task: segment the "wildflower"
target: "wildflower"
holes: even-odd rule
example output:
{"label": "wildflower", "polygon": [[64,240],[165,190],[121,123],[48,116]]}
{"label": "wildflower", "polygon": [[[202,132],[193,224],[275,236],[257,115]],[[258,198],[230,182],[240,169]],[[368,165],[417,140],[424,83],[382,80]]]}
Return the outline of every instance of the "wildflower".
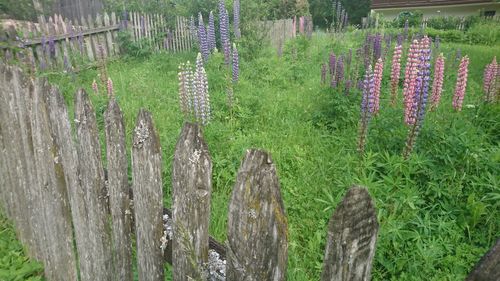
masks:
{"label": "wildflower", "polygon": [[333,88],[337,87],[336,86],[336,74],[335,76],[336,68],[336,57],[334,53],[331,53],[329,58],[329,62],[330,80],[330,86]]}
{"label": "wildflower", "polygon": [[108,97],[112,97],[114,95],[113,86],[113,82],[110,77],[109,79],[108,77],[107,84],[107,89]]}
{"label": "wildflower", "polygon": [[50,58],[55,58],[56,54],[55,40],[54,36],[50,36],[49,39],[49,47],[48,51],[49,49],[49,54]]}
{"label": "wildflower", "polygon": [[381,58],[379,58],[375,66],[374,71],[374,94],[373,99],[374,97],[373,112],[372,112],[374,115],[378,115],[380,107],[380,101],[381,85],[383,73],[383,62]]}
{"label": "wildflower", "polygon": [[230,47],[231,49],[229,34],[229,18],[228,13],[225,7],[224,0],[220,0],[219,3],[219,20],[220,32],[222,48],[224,52],[224,56],[226,65],[230,65]]}
{"label": "wildflower", "polygon": [[484,100],[487,102],[492,102],[495,100],[499,90],[500,90],[499,86],[500,80],[498,76],[500,75],[499,69],[499,65],[497,63],[495,56],[491,63],[487,65],[484,72],[483,89],[485,93],[484,96]]}
{"label": "wildflower", "polygon": [[179,82],[179,98],[181,111],[187,119],[190,112],[190,106],[189,102],[191,98],[192,94],[192,88],[188,77],[190,73],[192,76],[192,69],[190,64],[188,60],[187,64],[181,63],[179,66],[179,72],[178,76]]}
{"label": "wildflower", "polygon": [[209,53],[209,49],[208,45],[207,34],[204,23],[203,18],[201,13],[199,13],[198,26],[198,42],[199,40],[200,51],[203,56],[204,61],[208,61]]}
{"label": "wildflower", "polygon": [[443,53],[441,53],[438,57],[435,64],[434,77],[434,79],[432,88],[431,105],[431,109],[436,109],[439,104],[441,96],[443,86],[444,70],[445,63]]}
{"label": "wildflower", "polygon": [[410,47],[405,72],[405,77],[403,91],[404,105],[405,111],[404,118],[407,125],[411,124],[410,118],[413,104],[414,93],[417,74],[418,62],[419,64],[420,43],[416,40],[414,40]]}
{"label": "wildflower", "polygon": [[204,68],[201,54],[199,53],[197,57],[196,65],[196,69],[194,75],[194,82],[193,82],[197,103],[198,108],[195,108],[195,116],[197,121],[203,125],[207,125],[210,119],[210,103],[208,89],[208,82],[206,72]]}
{"label": "wildflower", "polygon": [[95,79],[94,79],[92,84],[92,88],[95,94],[98,94],[98,86]]}
{"label": "wildflower", "polygon": [[336,85],[341,85],[344,79],[344,69],[343,56],[340,56],[338,60],[337,59],[336,74],[335,81],[336,79]]}
{"label": "wildflower", "polygon": [[396,102],[397,96],[398,86],[400,77],[401,67],[402,46],[403,45],[399,44],[395,46],[392,62],[391,77],[391,105],[394,106]]}
{"label": "wildflower", "polygon": [[453,103],[452,103],[455,110],[460,111],[461,111],[467,83],[468,70],[469,58],[466,56],[461,59],[461,60],[458,72],[457,83],[456,82],[455,93],[453,99]]}
{"label": "wildflower", "polygon": [[382,51],[382,38],[380,34],[376,34],[373,41],[373,61],[376,62],[380,57],[381,59]]}
{"label": "wildflower", "polygon": [[364,151],[364,147],[365,147],[368,128],[368,124],[370,120],[373,106],[374,86],[374,81],[371,64],[366,71],[365,78],[363,82],[363,94],[361,104],[361,115],[359,128],[358,151],[362,154]]}
{"label": "wildflower", "polygon": [[207,35],[207,42],[209,51],[212,52],[216,47],[215,32],[215,28],[213,12],[211,11],[209,15],[209,19]]}
{"label": "wildflower", "polygon": [[232,79],[233,83],[237,83],[239,79],[239,57],[238,52],[236,46],[236,44],[233,44],[232,63]]}

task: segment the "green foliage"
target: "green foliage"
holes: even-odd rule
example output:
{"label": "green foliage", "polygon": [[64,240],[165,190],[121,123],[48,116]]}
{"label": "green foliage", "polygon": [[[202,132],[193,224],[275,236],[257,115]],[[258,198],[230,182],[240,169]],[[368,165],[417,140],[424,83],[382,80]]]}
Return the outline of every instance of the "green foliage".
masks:
{"label": "green foliage", "polygon": [[14,229],[10,222],[9,222],[0,211],[0,280],[4,281],[19,281],[23,280],[30,281],[40,281],[44,280],[42,276],[43,274],[43,268],[41,264],[26,257],[26,255],[23,247],[17,239]]}
{"label": "green foliage", "polygon": [[149,40],[145,39],[141,41],[137,41],[132,40],[132,36],[129,32],[120,31],[118,34],[117,40],[121,55],[127,56],[143,58],[148,56],[152,54],[152,49]]}
{"label": "green foliage", "polygon": [[[2,0],[0,3],[0,15],[5,14],[9,18],[20,20],[36,20],[37,14],[33,5],[34,1],[32,0]],[[53,0],[38,0],[43,7],[48,7],[52,4]]]}
{"label": "green foliage", "polygon": [[411,11],[404,11],[406,12],[401,12],[394,20],[394,27],[399,28],[403,28],[405,25],[407,20],[408,22],[409,27],[418,27],[421,25],[423,17],[423,13],[420,11],[415,11],[409,12]]}

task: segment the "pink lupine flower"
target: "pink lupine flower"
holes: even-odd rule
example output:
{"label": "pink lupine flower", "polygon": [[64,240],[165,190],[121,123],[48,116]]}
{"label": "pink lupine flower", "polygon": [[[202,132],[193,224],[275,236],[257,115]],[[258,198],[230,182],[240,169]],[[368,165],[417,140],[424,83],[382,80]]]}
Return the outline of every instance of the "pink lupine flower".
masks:
{"label": "pink lupine flower", "polygon": [[443,53],[441,53],[438,57],[435,64],[434,75],[434,79],[432,88],[431,105],[431,110],[436,109],[439,104],[443,87],[444,69],[445,63]]}
{"label": "pink lupine flower", "polygon": [[413,100],[414,96],[414,92],[416,84],[416,80],[418,72],[419,58],[421,47],[421,43],[415,39],[410,47],[405,73],[405,76],[403,92],[405,113],[404,116],[405,122],[408,126],[412,124],[412,110],[414,102]]}
{"label": "pink lupine flower", "polygon": [[397,93],[400,75],[401,69],[401,64],[402,46],[403,45],[399,44],[395,46],[392,62],[391,77],[391,105],[394,106],[396,102],[397,97]]}
{"label": "pink lupine flower", "polygon": [[464,56],[461,60],[459,67],[457,81],[455,89],[455,93],[454,95],[452,104],[455,110],[460,111],[461,111],[466,88],[467,84],[468,68],[469,60],[468,56]]}
{"label": "pink lupine flower", "polygon": [[380,107],[380,101],[381,85],[383,74],[383,62],[381,58],[379,58],[375,66],[374,71],[374,104],[373,113],[374,115],[378,115]]}
{"label": "pink lupine flower", "polygon": [[98,94],[98,86],[95,79],[94,79],[92,84],[92,88],[95,94]]}
{"label": "pink lupine flower", "polygon": [[108,97],[112,97],[113,95],[113,83],[111,79],[112,78],[108,78],[107,83],[107,89]]}
{"label": "pink lupine flower", "polygon": [[498,73],[499,69],[499,65],[497,64],[496,57],[494,57],[493,61],[489,64],[486,66],[484,74],[483,87],[485,93],[484,96],[484,100],[487,102],[493,102],[497,93],[500,89],[498,89],[499,83],[497,76],[499,77],[500,73]]}

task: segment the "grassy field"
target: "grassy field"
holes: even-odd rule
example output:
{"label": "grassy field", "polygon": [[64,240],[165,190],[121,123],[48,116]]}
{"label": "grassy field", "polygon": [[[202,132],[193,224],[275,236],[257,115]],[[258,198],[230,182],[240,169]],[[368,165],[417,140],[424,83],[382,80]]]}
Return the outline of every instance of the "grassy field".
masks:
{"label": "grassy field", "polygon": [[[370,124],[366,154],[361,158],[356,150],[359,114],[360,94],[356,89],[348,96],[320,84],[320,64],[327,61],[329,52],[339,53],[360,46],[361,35],[349,34],[342,38],[334,38],[324,34],[316,34],[312,40],[296,39],[286,46],[283,57],[279,58],[269,49],[253,60],[243,59],[240,63],[241,81],[235,88],[236,106],[232,112],[226,105],[224,62],[221,55],[214,55],[207,66],[212,104],[213,121],[205,128],[205,135],[213,160],[213,194],[210,233],[221,241],[225,241],[228,202],[241,159],[248,148],[262,148],[270,152],[277,166],[289,225],[289,255],[288,280],[318,280],[321,272],[328,219],[348,188],[354,184],[366,186],[375,200],[380,227],[373,273],[373,280],[462,280],[480,258],[500,236],[500,148],[500,106],[481,103],[483,67],[496,55],[500,57],[499,48],[467,45],[441,44],[446,57],[458,48],[471,59],[467,92],[463,112],[454,112],[451,103],[458,64],[447,61],[442,103],[437,111],[428,113],[414,153],[407,161],[401,157],[407,132],[402,120],[401,92],[397,108],[389,107],[389,81],[390,65],[386,63],[382,90],[381,113]],[[179,55],[159,54],[143,59],[132,58],[113,61],[106,66],[113,81],[118,101],[124,112],[129,147],[136,116],[141,107],[152,112],[163,149],[165,206],[171,203],[171,165],[175,144],[183,122],[178,100],[177,69],[179,63],[195,59],[195,53]],[[73,93],[82,85],[90,94],[92,81],[97,78],[97,69],[88,69],[77,74],[48,74],[51,81],[60,86],[71,108],[73,104]],[[101,130],[107,101],[105,95],[91,94]],[[106,92],[102,84],[99,91]]]}

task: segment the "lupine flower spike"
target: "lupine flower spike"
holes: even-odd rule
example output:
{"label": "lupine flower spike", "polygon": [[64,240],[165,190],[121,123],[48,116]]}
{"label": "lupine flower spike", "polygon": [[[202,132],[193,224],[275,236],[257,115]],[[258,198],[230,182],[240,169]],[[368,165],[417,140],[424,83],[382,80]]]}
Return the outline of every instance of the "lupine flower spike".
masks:
{"label": "lupine flower spike", "polygon": [[232,61],[232,80],[235,85],[239,80],[239,58],[238,51],[236,47],[236,44],[233,44]]}
{"label": "lupine flower spike", "polygon": [[108,97],[110,98],[114,96],[113,86],[113,82],[110,77],[109,79],[108,77],[107,84],[107,89]]}
{"label": "lupine flower spike", "polygon": [[415,39],[410,47],[406,66],[403,92],[404,104],[404,120],[407,125],[411,125],[411,115],[412,111],[415,86],[418,70],[419,59],[420,47],[420,43]]}
{"label": "lupine flower spike", "polygon": [[195,111],[195,115],[198,122],[200,122],[203,126],[207,125],[211,117],[210,110],[210,103],[208,89],[208,84],[207,75],[203,65],[203,62],[201,54],[198,54],[196,65],[196,69],[194,75],[194,84],[195,94],[198,98],[197,97],[198,103],[198,107]]}
{"label": "lupine flower spike", "polygon": [[442,52],[438,57],[435,64],[434,75],[434,79],[432,88],[431,105],[431,110],[433,110],[437,108],[439,104],[443,87],[444,73],[445,62],[444,57]]}
{"label": "lupine flower spike", "polygon": [[209,15],[209,20],[207,34],[207,38],[208,48],[210,52],[213,52],[216,47],[215,31],[214,16],[212,10]]}
{"label": "lupine flower spike", "polygon": [[495,56],[491,63],[486,66],[484,73],[483,87],[484,93],[484,100],[487,102],[494,102],[498,98],[497,96],[500,89],[499,85],[500,81],[499,77],[500,73],[499,70],[499,66],[497,63]]}
{"label": "lupine flower spike", "polygon": [[323,86],[326,82],[327,67],[326,64],[323,63],[321,66],[321,83]]}
{"label": "lupine flower spike", "polygon": [[457,81],[455,89],[455,93],[453,99],[453,104],[452,102],[453,108],[457,111],[461,111],[464,97],[465,95],[467,82],[468,72],[468,68],[469,60],[468,56],[464,56],[461,60],[459,67]]}
{"label": "lupine flower spike", "polygon": [[98,86],[95,79],[94,79],[92,84],[92,88],[95,94],[98,94]]}
{"label": "lupine flower spike", "polygon": [[374,104],[373,113],[374,115],[378,115],[380,107],[380,101],[381,85],[383,74],[383,62],[381,58],[379,58],[375,66],[374,73]]}
{"label": "lupine flower spike", "polygon": [[201,54],[203,55],[203,59],[208,62],[209,52],[207,34],[202,15],[203,14],[199,13],[198,28],[198,38],[200,49]]}
{"label": "lupine flower spike", "polygon": [[391,105],[395,107],[397,96],[398,88],[400,76],[401,68],[401,64],[402,46],[403,45],[399,44],[395,46],[392,62],[391,77]]}
{"label": "lupine flower spike", "polygon": [[361,116],[360,120],[359,129],[358,150],[360,154],[363,154],[366,142],[367,134],[368,130],[368,126],[373,110],[374,83],[374,77],[373,79],[372,68],[370,64],[366,71],[365,78],[363,82],[363,93],[361,105]]}

